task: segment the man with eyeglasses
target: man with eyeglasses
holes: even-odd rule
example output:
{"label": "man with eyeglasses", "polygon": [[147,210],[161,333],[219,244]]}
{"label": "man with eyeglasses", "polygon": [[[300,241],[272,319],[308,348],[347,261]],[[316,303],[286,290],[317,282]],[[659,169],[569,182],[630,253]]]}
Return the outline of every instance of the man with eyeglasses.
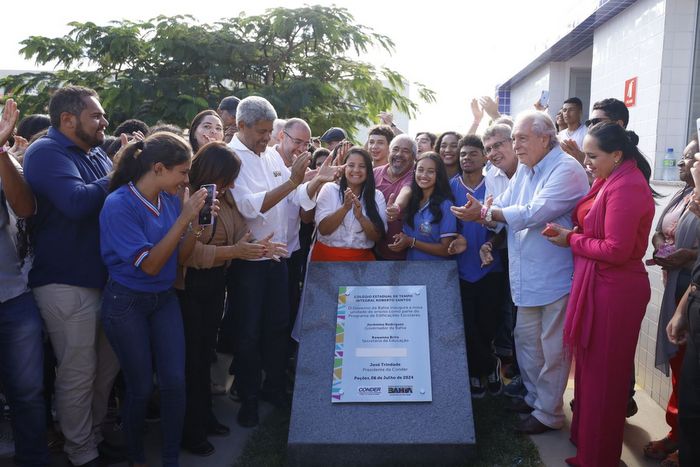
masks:
{"label": "man with eyeglasses", "polygon": [[585,155],[581,149],[583,146],[583,140],[586,134],[587,130],[585,126],[581,124],[582,106],[582,101],[575,96],[565,100],[561,110],[564,121],[567,127],[559,132],[558,137],[562,150],[575,158],[583,165]]}
{"label": "man with eyeglasses", "polygon": [[[496,123],[487,128],[482,137],[485,155],[491,163],[491,167],[486,171],[485,182],[486,197],[491,196],[495,198],[505,191],[518,166],[518,160],[513,148],[511,132],[511,126],[501,123]],[[499,328],[495,335],[494,344],[497,356],[505,363],[513,362],[507,370],[511,376],[511,382],[505,388],[505,395],[511,397],[524,397],[526,391],[521,381],[514,350],[513,329],[515,318],[515,307],[512,301],[509,284],[505,280],[502,291],[505,298],[502,308],[503,319]],[[500,259],[507,276],[508,272],[508,251],[505,244],[505,231],[501,230],[498,234],[491,234],[485,244],[481,246],[484,257],[493,261],[496,253],[500,253]]]}
{"label": "man with eyeglasses", "polygon": [[415,141],[417,146],[417,154],[419,155],[425,152],[429,152],[433,150],[437,137],[434,133],[426,132],[421,132],[416,135]]}

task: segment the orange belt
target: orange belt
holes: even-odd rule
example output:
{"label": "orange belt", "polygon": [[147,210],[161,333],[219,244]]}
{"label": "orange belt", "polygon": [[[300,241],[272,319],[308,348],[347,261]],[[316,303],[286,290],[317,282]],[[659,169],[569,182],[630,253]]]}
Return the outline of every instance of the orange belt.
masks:
{"label": "orange belt", "polygon": [[311,261],[375,261],[375,257],[371,249],[340,248],[328,246],[318,241],[314,244],[311,256]]}

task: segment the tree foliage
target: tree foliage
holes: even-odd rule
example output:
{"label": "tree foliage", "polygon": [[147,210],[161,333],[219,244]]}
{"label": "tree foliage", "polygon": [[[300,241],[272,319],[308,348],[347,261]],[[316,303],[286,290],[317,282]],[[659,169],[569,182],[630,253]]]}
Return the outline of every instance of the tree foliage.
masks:
{"label": "tree foliage", "polygon": [[[261,95],[271,101],[281,117],[299,116],[308,120],[316,135],[332,125],[352,130],[357,126],[369,124],[379,112],[394,107],[412,115],[418,106],[401,92],[408,83],[402,75],[388,68],[378,69],[359,58],[375,46],[391,54],[394,45],[390,38],[357,23],[347,9],[335,7],[308,6],[296,9],[274,8],[256,16],[241,15],[204,25],[190,16],[162,16],[146,21],[114,21],[105,27],[89,22],[72,22],[70,32],[64,37],[52,38],[32,36],[22,42],[20,53],[40,65],[57,64],[54,72],[28,73],[0,78],[0,85],[17,100],[25,114],[46,112],[51,93],[64,84],[80,84],[97,89],[113,124],[129,118],[139,118],[150,124],[160,120],[186,126],[195,114],[204,108],[215,108],[222,97],[234,95],[241,98],[251,95]],[[419,83],[413,83],[423,101],[434,101],[434,93]]]}

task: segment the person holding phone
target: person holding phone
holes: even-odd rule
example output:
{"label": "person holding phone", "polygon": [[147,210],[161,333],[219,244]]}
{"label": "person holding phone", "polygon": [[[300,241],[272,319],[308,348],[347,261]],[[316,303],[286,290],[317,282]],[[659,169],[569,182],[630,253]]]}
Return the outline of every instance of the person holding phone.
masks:
{"label": "person holding phone", "polygon": [[254,243],[230,191],[240,170],[241,163],[234,151],[221,141],[204,144],[194,157],[189,176],[191,190],[196,191],[203,187],[207,189],[213,188],[213,198],[218,199],[219,211],[217,217],[203,216],[204,210],[200,211],[199,223],[203,228],[202,234],[198,237],[189,256],[181,260],[175,285],[182,313],[185,336],[185,376],[187,392],[184,430],[182,446],[194,455],[207,456],[214,453],[214,446],[207,440],[207,436],[224,436],[229,434],[229,428],[218,421],[212,410],[210,367],[212,352],[215,347],[218,328],[223,313],[226,289],[226,270],[232,259],[260,259],[266,256],[285,254],[283,245],[270,242],[269,238]]}
{"label": "person holding phone", "polygon": [[[185,411],[185,345],[181,312],[174,288],[178,258],[182,260],[191,254],[196,239],[202,235],[203,229],[198,223],[198,215],[204,204],[207,193],[203,188],[190,195],[187,187],[191,156],[190,146],[184,139],[170,133],[158,132],[141,141],[130,143],[117,154],[117,164],[110,185],[110,191],[100,215],[101,255],[110,276],[104,292],[101,317],[105,332],[118,358],[125,379],[126,395],[122,412],[123,428],[126,438],[129,462],[135,466],[144,466],[143,426],[147,402],[153,389],[153,362],[156,367],[160,389],[163,439],[162,458],[164,466],[177,466]],[[183,191],[182,201],[177,195]]]}

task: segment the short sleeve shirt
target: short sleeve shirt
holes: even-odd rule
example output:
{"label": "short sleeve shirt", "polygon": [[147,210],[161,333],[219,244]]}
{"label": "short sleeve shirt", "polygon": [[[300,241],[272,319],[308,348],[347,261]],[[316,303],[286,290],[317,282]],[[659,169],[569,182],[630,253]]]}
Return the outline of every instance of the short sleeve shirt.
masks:
{"label": "short sleeve shirt", "polygon": [[[407,236],[416,238],[417,241],[429,243],[440,243],[442,238],[456,236],[457,230],[456,219],[449,208],[454,204],[449,200],[444,200],[440,206],[442,217],[439,223],[434,223],[434,217],[429,208],[428,203],[421,207],[414,216],[412,228],[408,223],[404,223],[403,227],[403,231]],[[443,257],[434,255],[421,251],[415,247],[407,250],[407,260],[437,260],[452,259],[449,257]]]}
{"label": "short sleeve shirt", "polygon": [[180,201],[177,196],[161,192],[156,206],[145,198],[138,190],[132,182],[119,188],[108,196],[100,216],[101,254],[111,279],[122,285],[141,292],[161,292],[170,289],[175,282],[177,267],[177,249],[173,253],[159,273],[155,276],[147,274],[141,269],[141,265],[155,245],[162,240],[174,224],[181,210]]}
{"label": "short sleeve shirt", "polygon": [[[347,212],[339,227],[329,235],[322,235],[318,232],[318,240],[327,246],[343,248],[368,249],[374,247],[374,242],[367,237],[363,230],[352,209]],[[315,215],[315,221],[317,225],[324,219],[338,210],[342,206],[343,202],[340,197],[340,189],[338,185],[334,183],[325,183],[318,194]],[[383,195],[379,190],[375,190],[375,201],[377,210],[386,230],[386,204]],[[365,200],[361,197],[362,211],[366,216],[366,209]]]}

